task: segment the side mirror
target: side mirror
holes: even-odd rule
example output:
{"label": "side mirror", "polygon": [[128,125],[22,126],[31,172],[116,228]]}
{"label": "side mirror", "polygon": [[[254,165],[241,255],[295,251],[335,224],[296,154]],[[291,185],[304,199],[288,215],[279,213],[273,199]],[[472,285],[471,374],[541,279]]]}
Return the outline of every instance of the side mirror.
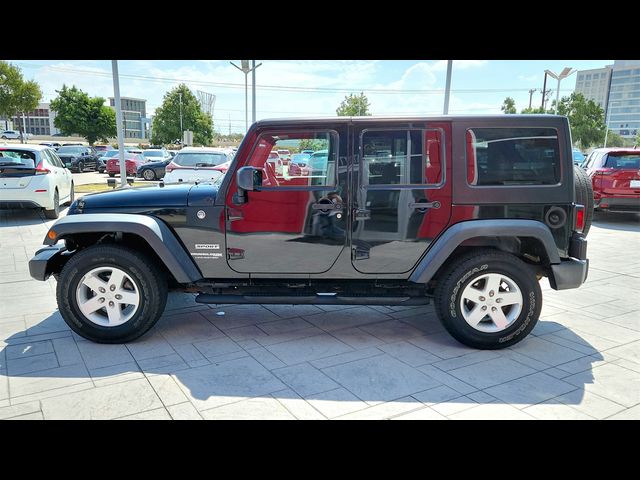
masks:
{"label": "side mirror", "polygon": [[236,174],[237,191],[234,197],[234,203],[239,204],[243,204],[247,202],[248,198],[247,191],[258,191],[262,184],[262,171],[254,167],[247,166],[239,169]]}

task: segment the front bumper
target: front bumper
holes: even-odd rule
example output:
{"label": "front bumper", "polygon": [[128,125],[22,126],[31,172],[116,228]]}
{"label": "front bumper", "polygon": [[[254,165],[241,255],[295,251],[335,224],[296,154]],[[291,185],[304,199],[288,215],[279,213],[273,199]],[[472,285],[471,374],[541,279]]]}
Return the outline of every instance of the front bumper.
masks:
{"label": "front bumper", "polygon": [[66,249],[65,245],[55,245],[48,247],[42,248],[37,251],[34,256],[29,262],[29,269],[31,277],[37,280],[42,281],[47,280],[49,276],[55,272],[59,272],[63,265],[69,259],[70,255],[65,255]]}
{"label": "front bumper", "polygon": [[586,281],[588,274],[589,261],[587,258],[587,241],[583,235],[575,233],[571,238],[569,252],[570,258],[562,259],[560,264],[551,264],[551,274],[549,277],[549,282],[552,288],[556,290],[561,290],[577,288]]}

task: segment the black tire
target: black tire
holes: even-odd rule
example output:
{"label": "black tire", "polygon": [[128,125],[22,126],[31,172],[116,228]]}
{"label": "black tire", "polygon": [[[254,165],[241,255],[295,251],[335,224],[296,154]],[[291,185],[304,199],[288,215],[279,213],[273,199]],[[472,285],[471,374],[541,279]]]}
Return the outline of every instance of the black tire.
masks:
{"label": "black tire", "polygon": [[148,181],[152,181],[156,180],[156,175],[153,169],[146,169],[142,172],[142,177],[146,180]]}
{"label": "black tire", "polygon": [[574,166],[574,178],[576,202],[577,204],[584,205],[585,209],[585,225],[583,231],[583,233],[586,237],[590,229],[592,223],[594,211],[594,202],[593,189],[591,180],[583,169],[578,166]]}
{"label": "black tire", "polygon": [[115,173],[108,173],[109,177],[113,178],[114,176],[115,178]]}
{"label": "black tire", "polygon": [[75,198],[74,185],[73,181],[72,183],[71,181],[71,187],[69,199],[67,203],[69,206],[72,204]]}
{"label": "black tire", "polygon": [[[490,249],[474,251],[460,257],[447,266],[440,276],[435,293],[435,305],[437,314],[446,330],[458,341],[473,348],[482,349],[501,349],[514,345],[526,337],[537,323],[542,305],[542,292],[533,269],[523,261],[513,255]],[[521,312],[511,325],[502,331],[489,333],[478,330],[467,323],[464,318],[460,306],[460,299],[465,287],[487,273],[499,273],[507,276],[516,283],[522,294],[523,303]]]}
{"label": "black tire", "polygon": [[7,139],[7,137],[3,135],[1,138],[5,140]]}
{"label": "black tire", "polygon": [[78,169],[78,173],[83,173],[84,169],[84,163],[82,162],[78,162],[77,167]]}
{"label": "black tire", "polygon": [[[60,312],[65,321],[74,332],[89,340],[100,343],[122,343],[132,341],[147,332],[158,320],[165,308],[167,297],[167,281],[165,276],[151,259],[137,251],[125,247],[113,245],[94,245],[74,255],[66,264],[60,274],[57,284],[57,301]],[[120,268],[139,285],[141,301],[138,310],[127,322],[115,327],[102,326],[87,319],[79,309],[76,297],[76,291],[79,283],[85,274],[91,270],[101,266],[110,266]]]}
{"label": "black tire", "polygon": [[51,219],[57,219],[59,216],[60,211],[59,194],[57,188],[54,193],[54,198],[53,200],[54,204],[53,206],[54,208],[50,210],[44,209],[44,214],[46,218]]}

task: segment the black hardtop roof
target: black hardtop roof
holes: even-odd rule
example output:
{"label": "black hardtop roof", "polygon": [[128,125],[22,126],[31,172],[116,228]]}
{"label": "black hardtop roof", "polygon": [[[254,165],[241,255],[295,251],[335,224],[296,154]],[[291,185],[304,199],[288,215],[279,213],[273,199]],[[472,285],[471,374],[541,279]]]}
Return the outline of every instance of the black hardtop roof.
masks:
{"label": "black hardtop roof", "polygon": [[259,127],[274,126],[279,126],[285,124],[332,123],[375,123],[388,121],[393,122],[430,122],[463,120],[468,121],[506,120],[529,123],[533,120],[544,120],[550,123],[566,117],[556,115],[542,114],[494,114],[490,115],[450,115],[428,116],[359,116],[355,117],[345,116],[321,117],[300,117],[270,118],[257,121],[254,125]]}

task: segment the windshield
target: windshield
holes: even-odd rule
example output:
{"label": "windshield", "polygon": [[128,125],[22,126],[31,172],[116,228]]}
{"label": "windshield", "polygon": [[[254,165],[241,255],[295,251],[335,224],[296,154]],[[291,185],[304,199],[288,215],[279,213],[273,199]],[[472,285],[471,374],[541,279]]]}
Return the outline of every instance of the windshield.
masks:
{"label": "windshield", "polygon": [[613,154],[608,154],[606,162],[604,166],[605,168],[624,169],[632,169],[636,170],[640,169],[640,154]]}
{"label": "windshield", "polygon": [[146,157],[156,157],[160,158],[164,157],[164,155],[162,151],[144,151],[143,154]]}
{"label": "windshield", "polygon": [[77,155],[81,154],[84,150],[82,147],[78,147],[66,146],[68,147],[63,146],[58,149],[58,154],[72,154]]}
{"label": "windshield", "polygon": [[[109,158],[118,156],[119,152],[118,150],[110,150],[112,151],[105,152],[103,156],[103,157],[107,157]],[[125,152],[125,156],[126,154],[128,152]]]}
{"label": "windshield", "polygon": [[193,167],[200,166],[205,167],[216,166],[226,162],[228,157],[223,153],[218,153],[214,152],[210,153],[204,153],[194,152],[192,153],[180,153],[174,158],[173,162],[180,166],[189,167]]}

